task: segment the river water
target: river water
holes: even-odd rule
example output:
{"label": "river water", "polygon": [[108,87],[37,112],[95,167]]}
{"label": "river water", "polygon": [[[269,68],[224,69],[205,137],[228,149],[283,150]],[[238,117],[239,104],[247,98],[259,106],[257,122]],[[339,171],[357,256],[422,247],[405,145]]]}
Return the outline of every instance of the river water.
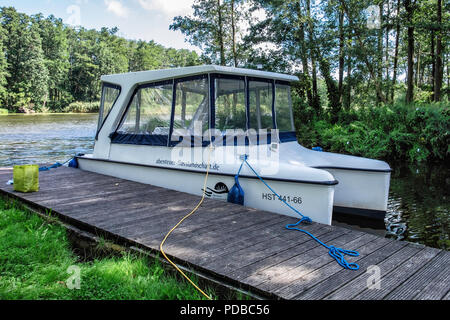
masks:
{"label": "river water", "polygon": [[[427,164],[420,166],[408,166],[391,164],[394,170],[392,174],[388,209],[384,222],[380,226],[368,228],[364,226],[363,230],[402,240],[414,242],[437,248],[450,249],[450,167]],[[91,153],[93,148],[98,115],[94,114],[55,114],[39,115],[12,115],[0,116],[0,167],[10,166],[19,164],[63,162],[78,153]],[[362,229],[358,222],[348,220],[335,223],[349,227]]]}

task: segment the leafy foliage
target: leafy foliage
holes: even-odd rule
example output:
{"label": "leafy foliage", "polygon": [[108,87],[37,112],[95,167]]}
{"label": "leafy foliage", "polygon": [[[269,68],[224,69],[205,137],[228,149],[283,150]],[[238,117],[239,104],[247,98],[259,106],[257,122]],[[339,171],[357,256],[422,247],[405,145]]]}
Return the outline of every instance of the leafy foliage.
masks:
{"label": "leafy foliage", "polygon": [[430,104],[413,106],[402,104],[375,106],[340,112],[338,123],[333,123],[328,114],[317,116],[297,98],[295,106],[297,135],[300,143],[307,147],[322,146],[326,151],[339,152],[366,157],[397,161],[421,162],[430,161],[448,161],[450,157],[450,110],[447,106],[439,104]]}
{"label": "leafy foliage", "polygon": [[0,11],[0,106],[14,112],[38,112],[43,110],[62,111],[73,101],[88,102],[98,101],[100,93],[100,77],[105,74],[123,73],[127,72],[196,65],[201,63],[200,59],[194,51],[166,48],[154,42],[127,40],[117,35],[118,28],[95,30],[88,30],[81,27],[75,29],[63,24],[62,20],[52,16],[45,18],[40,14],[30,16],[17,12],[13,7],[2,7]]}

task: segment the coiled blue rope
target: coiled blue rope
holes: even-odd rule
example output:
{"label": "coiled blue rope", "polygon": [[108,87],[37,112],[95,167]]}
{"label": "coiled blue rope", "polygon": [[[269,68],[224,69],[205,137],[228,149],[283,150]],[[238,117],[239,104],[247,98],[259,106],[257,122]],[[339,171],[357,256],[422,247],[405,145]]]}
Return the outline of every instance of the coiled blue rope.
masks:
{"label": "coiled blue rope", "polygon": [[345,259],[345,255],[352,256],[359,256],[359,252],[351,250],[347,250],[330,245],[326,244],[309,232],[302,229],[296,227],[303,223],[309,224],[313,222],[309,217],[304,215],[299,211],[293,207],[282,198],[277,192],[272,189],[247,161],[248,157],[249,156],[245,155],[243,161],[236,177],[238,177],[241,171],[243,165],[245,162],[251,170],[267,188],[273,192],[278,198],[281,201],[300,216],[301,218],[297,223],[293,224],[288,224],[284,227],[289,230],[296,230],[302,232],[306,234],[321,245],[328,249],[328,254],[337,261],[337,263],[346,269],[353,270],[358,270],[360,266],[356,263],[350,263]]}

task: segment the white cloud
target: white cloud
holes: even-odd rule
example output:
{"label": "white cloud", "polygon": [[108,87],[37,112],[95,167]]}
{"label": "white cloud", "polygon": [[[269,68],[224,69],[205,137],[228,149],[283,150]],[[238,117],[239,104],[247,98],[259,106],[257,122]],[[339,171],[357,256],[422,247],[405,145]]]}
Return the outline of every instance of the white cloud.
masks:
{"label": "white cloud", "polygon": [[123,18],[127,18],[129,15],[129,9],[123,5],[121,1],[115,0],[104,0],[104,2],[107,7],[107,11],[112,13],[119,17]]}
{"label": "white cloud", "polygon": [[173,16],[176,15],[185,15],[190,14],[192,10],[193,0],[138,0],[142,8],[149,11],[159,11],[167,15]]}

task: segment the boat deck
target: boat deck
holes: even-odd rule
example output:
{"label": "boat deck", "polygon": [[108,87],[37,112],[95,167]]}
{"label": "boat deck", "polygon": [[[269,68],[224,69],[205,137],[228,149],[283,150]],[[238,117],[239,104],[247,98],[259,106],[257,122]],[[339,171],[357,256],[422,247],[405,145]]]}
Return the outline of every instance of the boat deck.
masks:
{"label": "boat deck", "polygon": [[[354,230],[315,223],[303,227],[326,243],[346,249],[359,251],[360,257],[349,257],[349,261],[358,263],[361,268],[357,271],[344,270],[330,257],[326,249],[301,232],[284,229],[285,224],[297,222],[295,218],[284,216],[206,198],[201,208],[181,225],[168,239],[164,250],[176,263],[233,286],[242,288],[265,298],[284,299],[450,299],[450,252],[386,238]],[[12,168],[0,168],[0,193],[8,197],[17,198],[37,209],[51,212],[62,220],[83,230],[103,235],[111,240],[123,242],[157,253],[164,235],[199,202],[200,197],[189,194],[64,167],[58,169],[40,173],[40,192],[26,194],[14,192],[12,186],[4,184],[12,177]],[[369,289],[367,284],[373,276],[372,265],[380,267],[381,284],[379,289]]]}

